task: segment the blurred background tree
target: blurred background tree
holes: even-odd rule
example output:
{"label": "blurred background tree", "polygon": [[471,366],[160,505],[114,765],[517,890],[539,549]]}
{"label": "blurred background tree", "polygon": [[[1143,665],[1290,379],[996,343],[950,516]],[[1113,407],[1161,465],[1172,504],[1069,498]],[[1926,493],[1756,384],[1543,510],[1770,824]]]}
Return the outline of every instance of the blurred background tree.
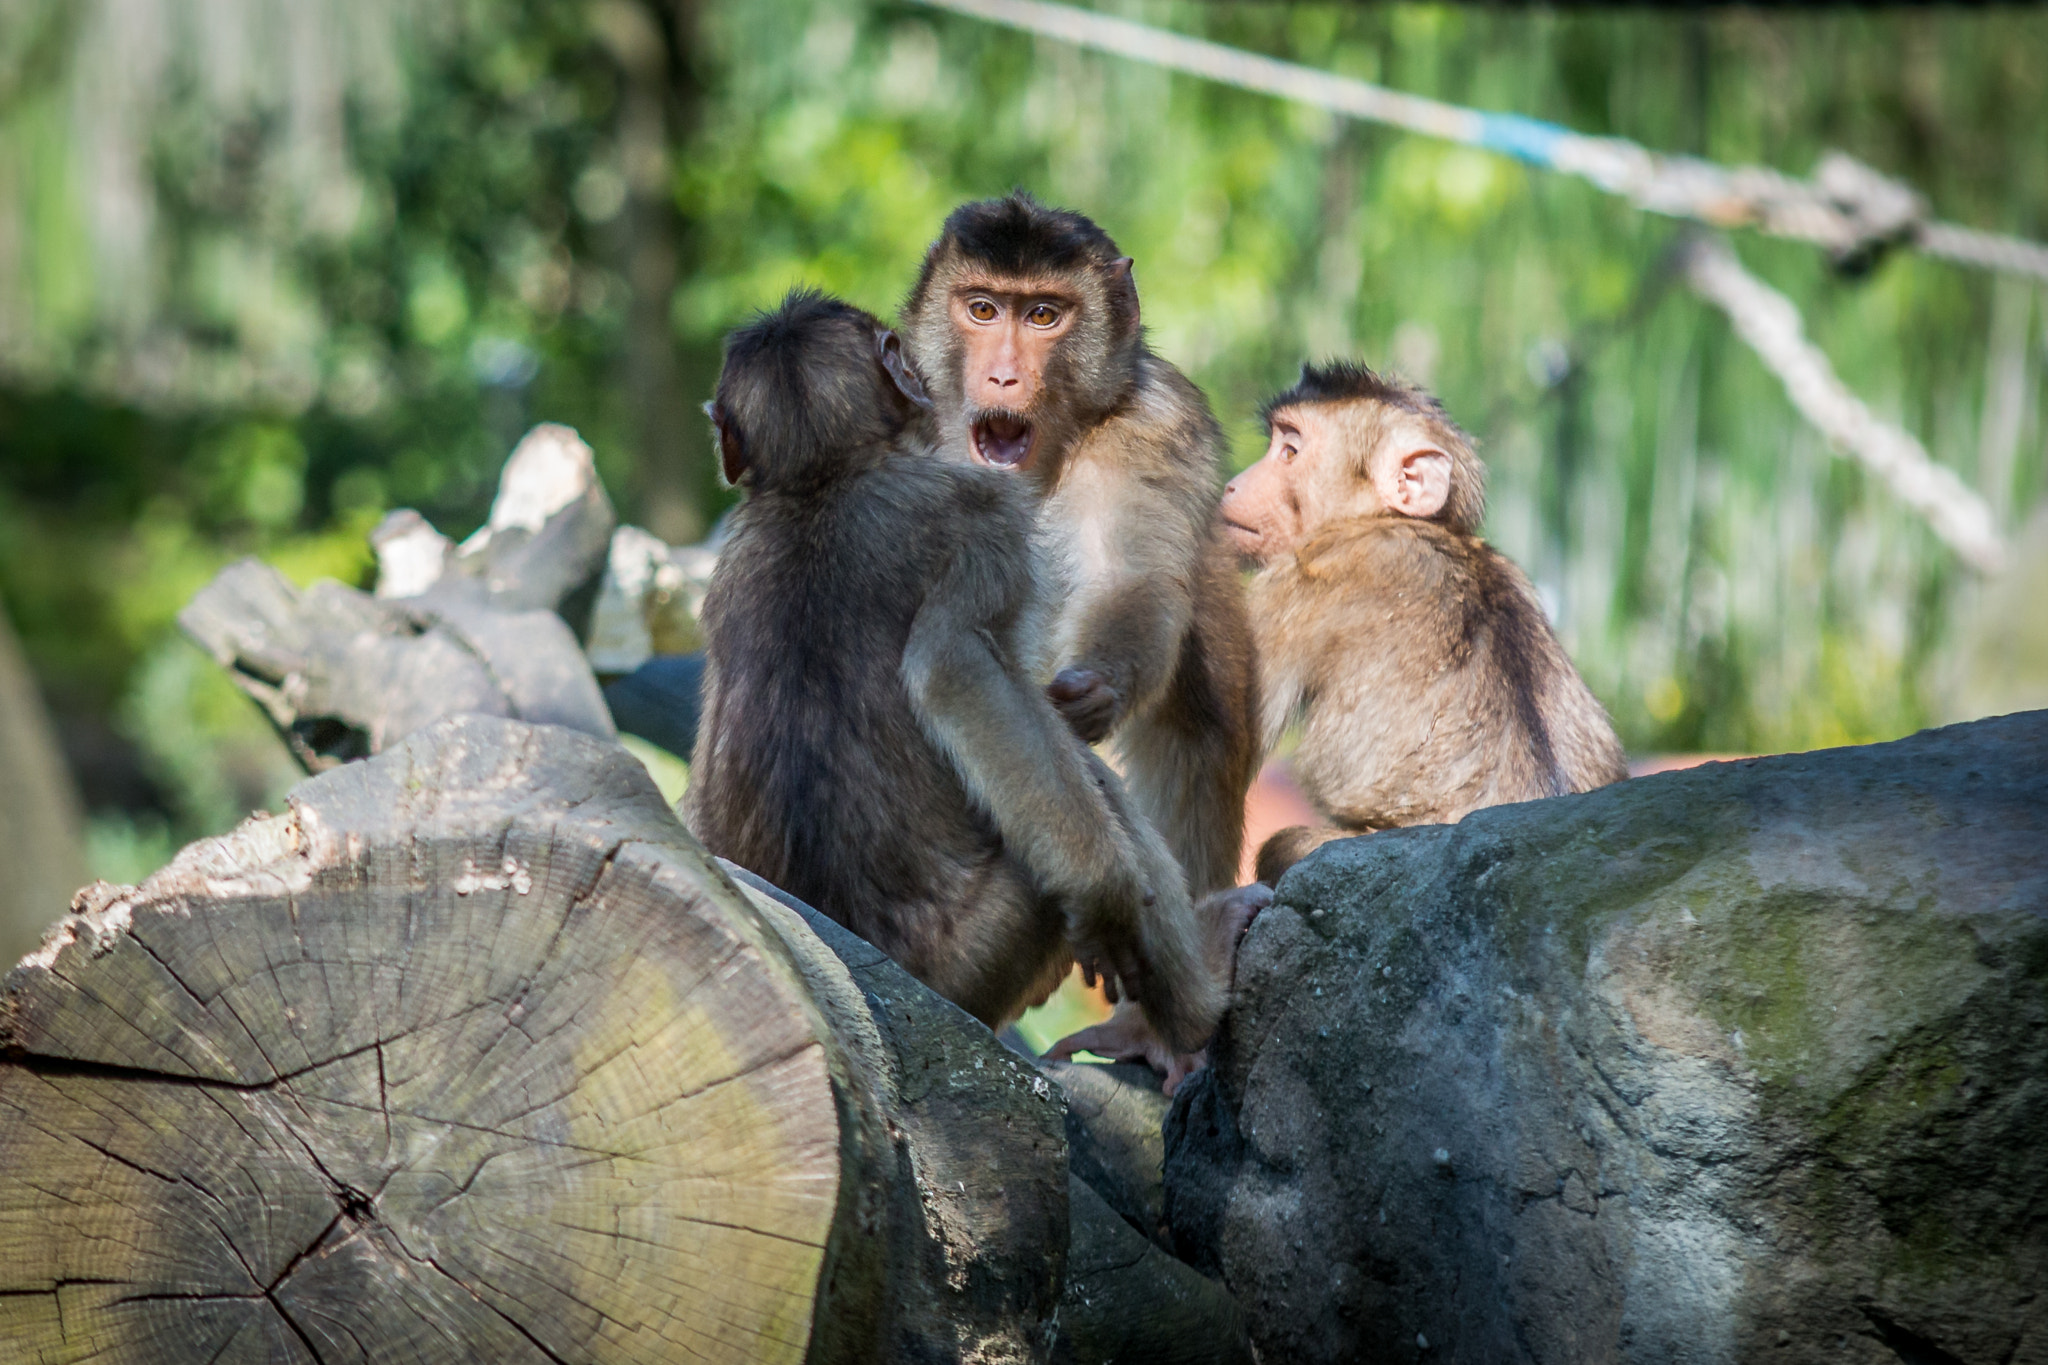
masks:
{"label": "blurred background tree", "polygon": [[[294,771],[255,713],[171,627],[174,611],[225,561],[258,553],[296,577],[366,578],[365,532],[390,507],[413,506],[458,534],[481,519],[498,463],[530,422],[563,420],[584,432],[625,515],[676,542],[695,538],[724,506],[697,403],[711,387],[721,333],[801,280],[890,314],[947,209],[1019,185],[1096,216],[1135,257],[1153,341],[1208,389],[1244,462],[1262,445],[1253,410],[1307,356],[1355,355],[1433,385],[1482,441],[1494,471],[1489,533],[1535,576],[1568,644],[1633,749],[1760,751],[1889,738],[1950,714],[1961,609],[1977,591],[1921,523],[1801,425],[1779,388],[1709,307],[1665,285],[1662,262],[1678,230],[1570,179],[906,5],[823,0],[0,0],[0,587],[89,808],[87,855],[97,874],[126,879],[279,795]],[[1117,13],[1440,98],[1801,174],[1832,147],[1915,184],[1945,219],[2041,237],[2048,217],[2048,14],[2033,11],[1574,13],[1337,4],[1115,3]],[[1794,299],[1847,383],[1986,495],[2011,531],[2043,495],[2044,312],[2027,284],[1900,255],[1847,279],[1807,246],[1739,238],[1746,263]]]}

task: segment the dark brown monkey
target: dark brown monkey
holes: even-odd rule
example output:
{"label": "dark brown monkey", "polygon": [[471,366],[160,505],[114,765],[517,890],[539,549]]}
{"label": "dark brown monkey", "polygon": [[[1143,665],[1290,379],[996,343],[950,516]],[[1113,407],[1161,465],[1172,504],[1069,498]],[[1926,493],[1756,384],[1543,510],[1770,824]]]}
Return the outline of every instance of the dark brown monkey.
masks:
{"label": "dark brown monkey", "polygon": [[1195,1046],[1213,1029],[1223,997],[1193,929],[1180,871],[1158,835],[1128,811],[1117,779],[1069,730],[1019,662],[1034,650],[1036,587],[1029,502],[1006,476],[939,460],[905,436],[927,400],[894,334],[858,308],[801,291],[729,339],[712,413],[726,476],[745,490],[701,613],[708,654],[703,720],[690,772],[690,826],[707,847],[819,907],[992,1027],[1007,1022],[1053,987],[1076,956],[1139,1002],[1162,1033]]}
{"label": "dark brown monkey", "polygon": [[1245,793],[1258,767],[1256,681],[1240,580],[1216,514],[1221,433],[1200,390],[1145,345],[1130,261],[1100,227],[1079,214],[1047,208],[1022,193],[962,206],[949,216],[904,307],[905,340],[931,388],[938,444],[956,459],[1023,476],[1042,498],[1037,534],[1055,616],[1040,668],[1052,701],[1084,740],[1114,739],[1131,796],[1177,853],[1196,896],[1233,885],[1241,849]]}
{"label": "dark brown monkey", "polygon": [[1302,728],[1292,772],[1330,825],[1280,830],[1260,848],[1257,876],[1268,884],[1313,848],[1333,837],[1396,826],[1453,822],[1481,807],[1588,790],[1626,777],[1624,755],[1606,713],[1584,684],[1552,632],[1527,578],[1477,534],[1484,508],[1484,470],[1468,439],[1431,396],[1359,365],[1303,368],[1300,381],[1265,405],[1269,452],[1226,487],[1221,511],[1241,552],[1260,567],[1249,593],[1260,655],[1264,739],[1268,748],[1297,720]]}

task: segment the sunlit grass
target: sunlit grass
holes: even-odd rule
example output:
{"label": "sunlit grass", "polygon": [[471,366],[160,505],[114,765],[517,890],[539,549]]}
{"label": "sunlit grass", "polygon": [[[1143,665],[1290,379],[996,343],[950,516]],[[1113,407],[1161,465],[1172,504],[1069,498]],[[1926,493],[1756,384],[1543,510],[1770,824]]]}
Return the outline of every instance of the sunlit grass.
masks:
{"label": "sunlit grass", "polygon": [[620,743],[646,767],[664,798],[674,808],[681,800],[687,788],[689,771],[687,762],[664,749],[637,736],[620,734]]}

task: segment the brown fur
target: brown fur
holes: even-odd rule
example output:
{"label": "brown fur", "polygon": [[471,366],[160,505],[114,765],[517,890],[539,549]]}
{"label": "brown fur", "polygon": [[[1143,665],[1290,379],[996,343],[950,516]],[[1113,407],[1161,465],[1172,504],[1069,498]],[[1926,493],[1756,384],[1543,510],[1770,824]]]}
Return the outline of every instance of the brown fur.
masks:
{"label": "brown fur", "polygon": [[704,711],[688,797],[690,826],[708,848],[819,907],[992,1027],[1003,1025],[1053,987],[1079,953],[1148,1007],[1170,1035],[1200,1043],[1223,1003],[1199,943],[1184,928],[1189,905],[1169,850],[1129,808],[1117,779],[1073,737],[1019,661],[1034,655],[1039,621],[1029,499],[1004,475],[934,460],[910,435],[920,394],[913,376],[890,382],[888,334],[866,313],[814,295],[794,295],[783,309],[731,337],[714,413],[729,466],[747,489],[701,613],[708,651]]}
{"label": "brown fur", "polygon": [[[1592,789],[1627,776],[1623,754],[1610,722],[1558,643],[1525,576],[1477,535],[1481,468],[1468,440],[1425,395],[1390,385],[1391,394],[1326,398],[1293,396],[1269,409],[1269,421],[1298,423],[1306,435],[1291,461],[1277,442],[1262,499],[1233,484],[1225,512],[1241,523],[1293,523],[1297,540],[1267,546],[1249,594],[1262,665],[1263,734],[1269,745],[1298,720],[1302,738],[1291,759],[1295,777],[1331,825],[1281,830],[1260,849],[1258,876],[1268,882],[1327,838],[1397,826],[1455,822],[1476,808]],[[1374,491],[1373,476],[1411,450],[1435,450],[1450,458],[1451,494],[1433,518],[1404,517],[1387,509]]]}
{"label": "brown fur", "polygon": [[1144,345],[1128,261],[1092,221],[1018,196],[961,207],[931,250],[903,312],[906,341],[933,394],[937,442],[955,460],[975,460],[974,421],[995,408],[967,382],[965,344],[948,306],[964,290],[978,287],[1053,298],[1072,311],[1072,326],[1045,355],[1029,408],[1015,411],[1034,428],[1034,455],[1020,472],[1041,494],[1038,542],[1054,618],[1039,673],[1083,738],[1113,737],[1133,799],[1173,847],[1195,896],[1233,885],[1242,840],[1244,797],[1258,766],[1256,676],[1241,584],[1215,514],[1221,432],[1198,388]]}

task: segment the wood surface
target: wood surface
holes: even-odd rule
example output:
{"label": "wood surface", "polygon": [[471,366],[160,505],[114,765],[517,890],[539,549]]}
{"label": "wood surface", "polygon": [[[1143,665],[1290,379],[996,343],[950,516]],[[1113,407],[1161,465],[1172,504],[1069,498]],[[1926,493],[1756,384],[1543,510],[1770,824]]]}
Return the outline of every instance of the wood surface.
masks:
{"label": "wood surface", "polygon": [[439,725],[381,761],[347,766],[301,786],[289,812],[196,846],[139,889],[100,888],[58,941],[7,978],[0,1041],[0,1357],[30,1361],[608,1361],[805,1359],[845,1175],[830,1037],[779,943],[704,856],[686,848],[651,781],[617,746],[561,730],[465,717]]}
{"label": "wood surface", "polygon": [[769,887],[737,884],[681,828],[638,763],[615,744],[565,729],[470,715],[435,723],[377,758],[336,768],[299,786],[286,812],[192,846],[140,888],[90,887],[58,933],[7,978],[0,1007],[0,1359],[34,1361],[1046,1361],[1057,1348],[1069,1234],[1063,1099],[1048,1079],[869,945]]}

